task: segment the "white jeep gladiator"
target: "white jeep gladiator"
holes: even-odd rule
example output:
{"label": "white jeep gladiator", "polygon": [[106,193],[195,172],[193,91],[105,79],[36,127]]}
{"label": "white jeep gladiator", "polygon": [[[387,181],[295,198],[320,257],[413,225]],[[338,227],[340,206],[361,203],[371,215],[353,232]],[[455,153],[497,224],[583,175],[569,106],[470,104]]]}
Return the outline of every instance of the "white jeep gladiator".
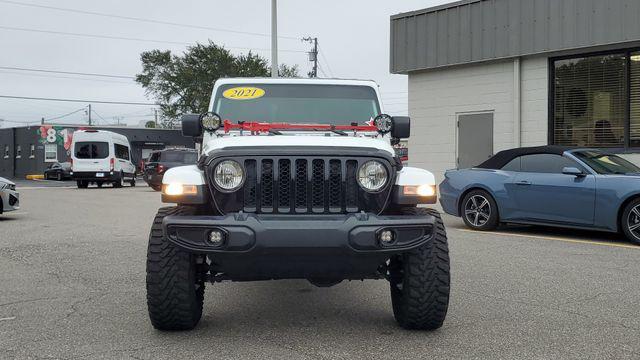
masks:
{"label": "white jeep gladiator", "polygon": [[162,330],[183,330],[195,328],[202,315],[205,282],[306,279],[316,286],[332,286],[344,280],[382,279],[389,280],[394,317],[403,328],[433,330],[442,326],[448,307],[450,284],[448,246],[445,228],[438,212],[417,205],[436,203],[435,178],[429,171],[403,165],[393,147],[400,139],[410,137],[409,117],[392,117],[383,112],[377,85],[372,81],[313,79],[238,78],[217,80],[207,114],[182,116],[183,135],[194,137],[202,146],[197,165],[176,167],[167,171],[162,181],[162,201],[177,205],[160,209],[152,224],[147,257],[147,301],[152,326]]}

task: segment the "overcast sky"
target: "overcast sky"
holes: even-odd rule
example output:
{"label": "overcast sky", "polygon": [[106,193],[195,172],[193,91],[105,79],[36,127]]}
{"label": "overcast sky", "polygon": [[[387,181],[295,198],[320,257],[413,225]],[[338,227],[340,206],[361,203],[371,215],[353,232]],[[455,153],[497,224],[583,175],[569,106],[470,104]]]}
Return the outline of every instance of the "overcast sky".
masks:
{"label": "overcast sky", "polygon": [[[212,41],[228,48],[235,53],[246,53],[250,48],[270,60],[270,0],[220,1],[114,0],[108,1],[66,0],[0,0],[0,67],[12,67],[131,76],[140,72],[140,52],[153,49],[168,49],[180,54],[189,43]],[[389,15],[450,2],[446,0],[334,0],[322,1],[300,0],[279,0],[278,5],[279,47],[279,60],[290,65],[299,64],[301,74],[306,75],[310,68],[306,52],[311,46],[297,39],[307,36],[319,37],[321,76],[331,77],[373,79],[380,83],[387,112],[400,115],[407,112],[407,77],[389,74]],[[141,87],[131,80],[119,78],[106,78],[0,69],[0,95],[136,102],[150,102]],[[56,117],[85,107],[88,103],[77,103],[8,99],[0,98],[0,119],[6,119],[0,126],[9,127]],[[94,118],[101,124],[114,122],[117,116],[130,125],[136,125],[143,120],[152,120],[152,106],[110,105],[93,103]],[[28,6],[18,4],[31,4],[225,29],[230,31],[218,31],[149,23]],[[162,41],[133,41],[99,38],[90,38],[31,31],[38,30]],[[83,110],[53,122],[63,123],[85,123],[88,117]],[[264,36],[235,33],[234,31],[264,34]]]}

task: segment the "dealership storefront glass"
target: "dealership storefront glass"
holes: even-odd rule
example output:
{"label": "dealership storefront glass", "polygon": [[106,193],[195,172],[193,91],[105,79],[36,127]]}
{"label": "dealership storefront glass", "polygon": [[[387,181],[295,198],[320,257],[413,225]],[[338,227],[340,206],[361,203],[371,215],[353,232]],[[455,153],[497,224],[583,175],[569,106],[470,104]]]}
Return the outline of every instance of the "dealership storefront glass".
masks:
{"label": "dealership storefront glass", "polygon": [[554,60],[552,62],[552,106],[553,113],[550,126],[550,142],[557,145],[620,148],[633,148],[640,147],[640,52],[620,52],[593,56],[585,56]]}

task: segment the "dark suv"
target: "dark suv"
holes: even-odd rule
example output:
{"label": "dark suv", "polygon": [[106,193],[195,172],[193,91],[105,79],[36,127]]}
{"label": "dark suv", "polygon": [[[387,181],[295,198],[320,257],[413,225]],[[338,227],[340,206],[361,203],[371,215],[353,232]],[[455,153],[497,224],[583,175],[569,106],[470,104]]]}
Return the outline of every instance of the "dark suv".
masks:
{"label": "dark suv", "polygon": [[166,149],[164,150],[155,151],[150,154],[149,159],[145,162],[143,170],[143,176],[146,183],[152,188],[157,191],[160,191],[162,187],[162,180],[165,172],[172,167],[196,164],[198,156],[196,151],[193,149]]}

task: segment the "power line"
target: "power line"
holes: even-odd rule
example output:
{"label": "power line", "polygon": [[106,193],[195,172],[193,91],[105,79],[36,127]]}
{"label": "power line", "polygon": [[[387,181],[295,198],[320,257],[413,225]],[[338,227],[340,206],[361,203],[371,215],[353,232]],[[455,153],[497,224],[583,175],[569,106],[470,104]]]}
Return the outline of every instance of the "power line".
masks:
{"label": "power line", "polygon": [[18,96],[6,95],[0,95],[0,98],[31,100],[53,101],[68,102],[93,103],[107,104],[130,105],[156,106],[159,104],[153,103],[131,102],[108,101],[100,100],[87,100],[73,99],[55,98],[33,97]]}
{"label": "power line", "polygon": [[[96,38],[114,40],[118,40],[142,42],[157,43],[177,45],[194,45],[193,43],[174,41],[126,37],[105,35],[95,34],[77,33],[48,30],[4,26],[0,26],[0,29],[15,31],[41,33],[89,38]],[[260,51],[270,51],[270,49],[262,48],[234,47],[222,45],[223,48],[239,50]],[[307,51],[299,50],[285,50],[278,50],[284,52],[304,53]]]}
{"label": "power line", "polygon": [[132,84],[136,84],[132,81],[127,82],[115,80],[100,79],[80,78],[78,77],[60,76],[45,74],[37,74],[25,73],[9,71],[0,71],[0,74],[4,74],[24,76],[40,77],[47,78],[66,79],[84,81],[105,82],[109,83]]}
{"label": "power line", "polygon": [[[0,0],[1,3],[23,6],[33,7],[46,9],[90,15],[134,21],[150,23],[197,29],[232,33],[265,37],[270,37],[270,34],[226,29],[218,28],[189,24],[178,23],[166,21],[119,15],[111,14],[82,10],[66,8],[35,4],[30,4],[7,0]],[[278,38],[297,40],[299,38],[290,36],[278,36]]]}
{"label": "power line", "polygon": [[61,74],[80,75],[85,76],[106,77],[111,78],[134,79],[136,78],[132,77],[133,76],[117,75],[107,74],[95,73],[73,72],[69,71],[53,70],[34,68],[10,67],[4,66],[0,66],[0,69],[7,70],[32,71],[33,72],[54,73]]}
{"label": "power line", "polygon": [[84,107],[74,111],[58,116],[46,119],[44,119],[44,121],[48,121],[57,120],[74,114],[85,110],[85,108]]}
{"label": "power line", "polygon": [[326,65],[327,69],[328,70],[331,77],[334,77],[333,72],[324,54],[324,51],[320,47],[318,44],[319,52],[323,60],[325,65]]}

